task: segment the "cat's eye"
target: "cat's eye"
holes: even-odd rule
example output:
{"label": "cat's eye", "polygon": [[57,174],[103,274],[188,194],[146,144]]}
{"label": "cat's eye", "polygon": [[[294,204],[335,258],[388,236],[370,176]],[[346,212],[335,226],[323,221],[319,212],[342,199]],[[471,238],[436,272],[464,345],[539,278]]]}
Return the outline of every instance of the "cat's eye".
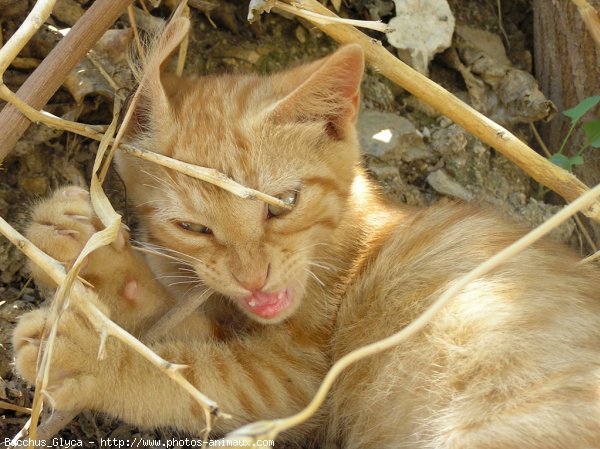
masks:
{"label": "cat's eye", "polygon": [[[295,206],[296,202],[297,202],[298,192],[297,190],[290,190],[278,195],[274,196],[281,200],[285,203],[291,206]],[[269,204],[267,207],[267,218],[276,217],[281,216],[291,211],[285,208],[274,205]]]}
{"label": "cat's eye", "polygon": [[190,222],[178,221],[177,224],[180,228],[184,229],[184,230],[196,233],[211,235],[213,231],[209,228],[205,226],[198,224],[192,223]]}

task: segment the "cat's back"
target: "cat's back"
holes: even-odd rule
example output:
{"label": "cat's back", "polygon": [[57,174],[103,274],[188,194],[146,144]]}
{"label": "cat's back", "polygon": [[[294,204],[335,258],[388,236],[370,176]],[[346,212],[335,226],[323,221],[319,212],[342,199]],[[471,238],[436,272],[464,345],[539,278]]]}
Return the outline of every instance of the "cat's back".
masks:
{"label": "cat's back", "polygon": [[[404,437],[393,439],[393,444],[415,444],[419,447],[510,448],[532,441],[532,433],[546,441],[538,447],[553,448],[600,447],[600,291],[597,287],[598,269],[589,265],[581,265],[575,252],[548,240],[542,240],[508,261],[491,273],[471,283],[445,307],[423,331],[397,347],[349,370],[340,384],[334,399],[337,421],[333,428],[348,427],[359,430],[352,437],[365,444],[376,444],[385,447],[390,428]],[[334,348],[335,357],[395,333],[414,319],[460,277],[522,236],[526,230],[488,210],[445,202],[424,210],[399,216],[387,236],[361,263],[342,303]],[[343,412],[358,404],[368,404],[378,411],[379,420],[347,415]],[[382,440],[374,441],[360,436],[361,431],[366,435],[380,435]],[[351,386],[363,380],[367,388],[356,391]],[[575,435],[568,426],[578,429]]]}

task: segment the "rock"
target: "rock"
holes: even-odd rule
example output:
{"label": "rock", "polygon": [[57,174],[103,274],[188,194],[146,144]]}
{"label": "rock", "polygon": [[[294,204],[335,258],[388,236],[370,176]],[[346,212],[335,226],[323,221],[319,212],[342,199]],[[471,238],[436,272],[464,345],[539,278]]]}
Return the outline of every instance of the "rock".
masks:
{"label": "rock", "polygon": [[[530,197],[528,202],[524,205],[515,209],[516,215],[513,217],[525,224],[530,228],[534,228],[550,218],[556,213],[562,209],[562,206],[550,205]],[[548,234],[551,239],[568,244],[574,232],[576,227],[575,221],[571,218],[553,230]]]}
{"label": "rock", "polygon": [[28,12],[28,3],[21,0],[0,0],[0,9],[2,12],[2,17],[5,21],[10,18],[19,16],[24,15]]}
{"label": "rock", "polygon": [[465,153],[468,141],[467,134],[464,130],[457,125],[451,125],[449,126],[435,129],[431,134],[431,142],[433,150],[445,158],[452,157]]}
{"label": "rock", "polygon": [[456,181],[449,176],[445,171],[440,169],[430,173],[427,177],[427,181],[431,187],[439,193],[469,202],[473,198],[472,194]]}
{"label": "rock", "polygon": [[387,35],[388,42],[399,50],[400,57],[421,73],[427,74],[428,66],[434,55],[450,47],[455,24],[454,17],[446,0],[395,0],[396,8],[396,16],[390,20],[389,25],[395,30]]}
{"label": "rock", "polygon": [[361,83],[362,101],[363,106],[367,109],[375,109],[387,111],[393,111],[396,104],[394,94],[388,80],[378,73],[368,70]]}
{"label": "rock", "polygon": [[54,8],[53,7],[52,15],[60,21],[72,27],[83,14],[84,10],[81,5],[74,0],[58,0]]}
{"label": "rock", "polygon": [[64,86],[80,105],[87,95],[98,94],[110,99],[114,97],[115,91],[106,78],[94,64],[91,58],[105,70],[117,88],[131,88],[132,81],[127,60],[128,49],[132,38],[131,30],[108,30],[96,44],[88,57],[81,60],[64,81]]}
{"label": "rock", "polygon": [[507,57],[500,37],[488,32],[468,27],[457,27],[454,48],[444,54],[444,60],[462,74],[470,99],[469,103],[476,109],[502,125],[510,125],[550,119],[556,111],[556,106],[541,93],[534,77],[530,73],[514,68]]}
{"label": "rock", "polygon": [[358,123],[359,140],[364,153],[385,161],[396,162],[411,162],[416,160],[429,158],[433,155],[423,142],[423,137],[410,121],[396,114],[369,110],[363,110],[359,116]]}

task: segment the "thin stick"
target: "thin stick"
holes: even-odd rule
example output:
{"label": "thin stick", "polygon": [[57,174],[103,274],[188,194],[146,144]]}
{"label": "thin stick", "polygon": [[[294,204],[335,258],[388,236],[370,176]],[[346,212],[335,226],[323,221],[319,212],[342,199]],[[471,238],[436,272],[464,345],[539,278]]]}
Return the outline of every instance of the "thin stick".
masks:
{"label": "thin stick", "polygon": [[439,311],[471,282],[490,272],[508,260],[521,252],[582,209],[588,207],[600,194],[600,184],[562,209],[556,214],[536,228],[515,242],[481,264],[454,283],[428,308],[414,320],[400,331],[386,338],[353,351],[338,360],[328,372],[313,399],[305,409],[298,413],[287,418],[270,421],[261,421],[244,426],[227,435],[225,439],[245,439],[249,441],[256,441],[260,439],[273,439],[281,432],[287,430],[304,422],[312,417],[325,400],[328,392],[341,372],[354,363],[367,357],[374,355],[398,345],[422,330],[435,316]]}
{"label": "thin stick", "polygon": [[342,24],[369,29],[385,33],[388,33],[394,31],[388,25],[380,21],[371,21],[348,19],[323,15],[307,10],[303,10],[286,4],[279,1],[275,1],[275,8],[285,12],[291,13],[321,25],[326,25],[334,23]]}
{"label": "thin stick", "polygon": [[550,158],[551,156],[552,155],[547,146],[541,137],[534,123],[530,123],[530,129],[531,129],[536,140],[542,149],[542,150],[547,158]]}
{"label": "thin stick", "polygon": [[102,140],[102,131],[104,131],[105,127],[94,125],[89,125],[66,120],[53,115],[45,111],[39,111],[33,108],[23,101],[4,84],[0,84],[0,98],[13,105],[26,117],[32,122],[37,123],[43,123],[48,126],[52,127],[56,129],[60,129],[84,136],[96,140]]}
{"label": "thin stick", "polygon": [[600,251],[598,251],[593,254],[587,257],[580,262],[580,264],[584,264],[599,260],[600,260]]}
{"label": "thin stick", "polygon": [[149,151],[129,145],[121,144],[121,150],[136,157],[170,168],[179,172],[210,183],[218,186],[242,198],[260,200],[266,203],[287,209],[291,209],[290,205],[280,200],[253,189],[240,185],[222,173],[212,168],[201,167],[174,159]]}
{"label": "thin stick", "polygon": [[590,247],[594,252],[598,251],[598,248],[588,231],[581,220],[578,215],[574,215],[574,219],[577,225],[577,226],[584,237],[584,238]]}
{"label": "thin stick", "polygon": [[[567,202],[571,202],[590,189],[572,174],[555,165],[534,151],[514,135],[460,100],[437,84],[405,64],[389,52],[379,43],[355,28],[344,24],[332,23],[325,25],[306,17],[318,28],[340,43],[359,43],[363,49],[367,60],[373,68],[432,107],[436,109],[485,143],[495,148],[538,182],[548,187],[563,197]],[[294,8],[289,11],[293,13],[294,9],[315,12],[325,16],[336,17],[335,14],[315,0],[293,0]],[[582,213],[600,223],[600,203],[596,202]],[[292,0],[284,0],[291,4]]]}
{"label": "thin stick", "polygon": [[96,57],[94,52],[90,51],[86,56],[89,61],[91,62],[101,75],[108,83],[114,91],[116,96],[120,90],[120,86],[118,86],[113,78],[109,74],[107,71]]}
{"label": "thin stick", "polygon": [[4,73],[11,63],[17,56],[23,48],[48,18],[54,7],[56,0],[38,0],[34,7],[28,15],[23,23],[11,37],[0,49],[0,79],[3,77]]}
{"label": "thin stick", "polygon": [[27,414],[31,414],[31,409],[29,408],[13,404],[3,401],[0,400],[0,408],[3,409],[12,410],[18,412]]}
{"label": "thin stick", "polygon": [[207,300],[214,291],[212,289],[208,289],[201,294],[190,297],[183,297],[145,333],[144,338],[145,341],[151,342],[164,335],[179,324],[201,305]]}
{"label": "thin stick", "polygon": [[131,27],[133,31],[135,43],[136,43],[137,51],[143,64],[145,65],[145,53],[141,41],[134,12],[134,8],[132,4],[130,4],[127,9],[128,17]]}
{"label": "thin stick", "polygon": [[[186,61],[189,44],[189,31],[185,36],[183,40],[180,44],[179,49],[177,62],[176,73],[177,76],[182,76]],[[183,16],[189,18],[190,12],[189,6],[186,4],[183,11]]]}
{"label": "thin stick", "polygon": [[498,25],[501,32],[506,42],[507,47],[510,48],[510,44],[507,33],[506,32],[504,28],[503,22],[502,11],[501,0],[497,0],[498,20]]}
{"label": "thin stick", "polygon": [[[589,246],[595,251],[597,251],[597,247],[583,223],[577,214],[573,217],[577,225],[577,226],[584,237]],[[542,149],[545,155],[549,158],[551,154],[545,143],[541,137],[534,124],[530,122],[530,128],[532,131],[536,140]]]}

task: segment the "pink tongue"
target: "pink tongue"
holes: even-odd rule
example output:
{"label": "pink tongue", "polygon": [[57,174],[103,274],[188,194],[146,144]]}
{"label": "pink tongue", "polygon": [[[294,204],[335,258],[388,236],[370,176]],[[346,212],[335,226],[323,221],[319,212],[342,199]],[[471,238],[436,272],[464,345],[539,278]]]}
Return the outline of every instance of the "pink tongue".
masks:
{"label": "pink tongue", "polygon": [[288,289],[285,289],[278,292],[256,292],[242,299],[251,312],[263,318],[272,318],[288,307],[291,302],[290,297],[290,293]]}

